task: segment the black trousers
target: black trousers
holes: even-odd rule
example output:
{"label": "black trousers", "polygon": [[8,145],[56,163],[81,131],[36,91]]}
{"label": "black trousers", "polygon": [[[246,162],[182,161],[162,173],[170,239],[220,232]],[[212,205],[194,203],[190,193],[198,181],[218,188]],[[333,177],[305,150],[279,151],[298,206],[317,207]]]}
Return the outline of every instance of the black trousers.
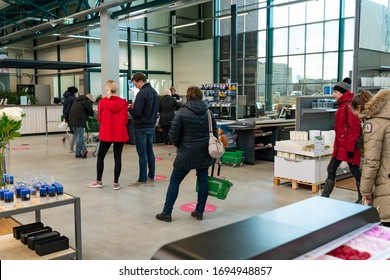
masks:
{"label": "black trousers", "polygon": [[171,140],[170,142],[169,134],[168,134],[171,127],[171,125],[161,125],[162,133],[163,140],[164,144],[169,145],[171,145]]}
{"label": "black trousers", "polygon": [[[330,162],[328,165],[327,169],[328,175],[327,179],[333,181],[335,181],[336,177],[336,171],[342,161],[332,157]],[[355,179],[357,184],[360,184],[361,172],[359,166],[349,163],[348,164],[349,168],[351,173]]]}
{"label": "black trousers", "polygon": [[111,145],[112,143],[113,145],[114,161],[114,183],[118,183],[119,177],[121,172],[122,164],[122,159],[121,159],[123,148],[124,143],[122,142],[110,142],[100,141],[100,143],[97,158],[97,178],[95,178],[99,181],[102,181],[102,179],[104,168],[104,159]]}

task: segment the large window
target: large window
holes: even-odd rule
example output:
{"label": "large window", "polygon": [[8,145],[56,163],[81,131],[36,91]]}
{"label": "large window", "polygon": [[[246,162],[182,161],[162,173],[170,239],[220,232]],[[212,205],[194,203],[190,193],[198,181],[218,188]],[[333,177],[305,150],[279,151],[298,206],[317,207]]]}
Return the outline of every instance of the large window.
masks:
{"label": "large window", "polygon": [[[251,102],[267,100],[266,96],[272,96],[272,103],[292,103],[296,100],[293,95],[298,91],[303,95],[315,95],[322,94],[324,85],[332,84],[345,77],[351,75],[353,59],[354,25],[355,0],[322,0],[302,2],[287,0],[278,0],[270,1],[271,5],[266,8],[267,1],[242,0],[236,2],[238,13],[238,68],[238,84],[248,96],[247,100]],[[230,38],[231,24],[230,19],[220,25],[220,82],[225,82],[230,76]],[[220,1],[220,9],[230,11],[230,1]],[[246,9],[251,12],[241,17]]]}

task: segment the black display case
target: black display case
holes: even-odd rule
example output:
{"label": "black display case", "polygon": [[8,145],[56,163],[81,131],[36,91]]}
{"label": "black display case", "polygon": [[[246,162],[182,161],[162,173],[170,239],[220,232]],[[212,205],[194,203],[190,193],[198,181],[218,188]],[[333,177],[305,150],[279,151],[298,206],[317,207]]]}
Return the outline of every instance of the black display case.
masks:
{"label": "black display case", "polygon": [[152,259],[163,260],[163,259],[174,260],[182,259],[189,260],[237,260],[254,259],[287,260],[296,258],[353,231],[371,224],[379,224],[379,214],[373,207],[322,197],[313,197],[239,222],[163,245],[153,256]]}

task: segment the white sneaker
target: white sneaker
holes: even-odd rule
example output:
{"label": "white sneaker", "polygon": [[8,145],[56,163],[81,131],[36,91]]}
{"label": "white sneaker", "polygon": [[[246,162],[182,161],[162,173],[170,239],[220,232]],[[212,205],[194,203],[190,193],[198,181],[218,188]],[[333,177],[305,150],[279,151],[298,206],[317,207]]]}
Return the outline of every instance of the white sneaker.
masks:
{"label": "white sneaker", "polygon": [[121,187],[119,183],[113,183],[113,188],[114,190],[118,190],[122,188]]}

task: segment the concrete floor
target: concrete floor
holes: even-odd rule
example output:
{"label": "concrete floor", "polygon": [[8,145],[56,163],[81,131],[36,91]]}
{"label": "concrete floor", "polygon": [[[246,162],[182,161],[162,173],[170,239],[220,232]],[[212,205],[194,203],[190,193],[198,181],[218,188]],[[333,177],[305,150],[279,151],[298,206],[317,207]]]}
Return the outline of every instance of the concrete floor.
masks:
{"label": "concrete floor", "polygon": [[[156,220],[155,215],[161,212],[174,158],[174,149],[160,144],[155,144],[155,156],[161,159],[156,162],[156,175],[166,176],[167,178],[146,187],[128,187],[129,183],[138,179],[138,159],[134,145],[125,145],[123,153],[123,163],[120,182],[122,189],[118,191],[112,190],[113,174],[113,155],[110,149],[105,161],[105,169],[103,179],[104,189],[91,189],[86,186],[96,178],[96,158],[92,157],[93,147],[89,148],[90,152],[87,159],[77,159],[69,152],[68,141],[63,143],[61,134],[49,135],[47,140],[44,135],[20,137],[12,141],[9,167],[16,180],[35,178],[49,181],[53,179],[64,185],[65,192],[81,198],[81,214],[83,259],[92,260],[141,260],[150,259],[159,248],[167,243],[236,222],[320,194],[312,194],[310,186],[292,190],[290,183],[279,186],[273,186],[273,162],[257,161],[255,165],[244,165],[240,167],[222,166],[221,175],[226,177],[234,184],[226,200],[220,200],[209,196],[208,203],[217,207],[216,211],[205,213],[203,221],[198,221],[179,208],[183,204],[196,202],[195,183],[196,177],[192,171],[183,182],[172,216],[173,222],[167,223]],[[63,206],[42,211],[42,222],[70,238],[71,244],[74,244],[73,211],[72,206]],[[332,198],[348,201],[355,201],[356,193],[352,191],[336,188],[332,194]],[[22,223],[34,222],[34,212],[15,216]]]}

